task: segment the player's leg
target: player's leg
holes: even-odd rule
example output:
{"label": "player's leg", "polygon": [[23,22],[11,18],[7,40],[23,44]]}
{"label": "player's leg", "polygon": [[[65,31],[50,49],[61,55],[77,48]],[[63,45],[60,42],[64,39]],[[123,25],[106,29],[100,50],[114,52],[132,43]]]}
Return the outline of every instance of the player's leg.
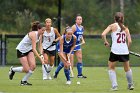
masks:
{"label": "player's leg", "polygon": [[111,52],[110,55],[108,63],[108,68],[109,68],[108,72],[110,80],[112,84],[112,86],[111,90],[115,90],[114,91],[118,90],[118,86],[117,81],[116,72],[115,71],[116,61],[118,61],[118,55],[115,55],[115,54]]}
{"label": "player's leg", "polygon": [[9,72],[9,79],[12,80],[15,74],[15,72],[22,72],[23,68],[24,67],[15,67],[11,66]]}
{"label": "player's leg", "polygon": [[[43,54],[44,57],[44,62],[45,64],[42,64],[42,75],[43,75],[43,80],[46,80],[47,79],[47,69],[46,68],[48,68],[48,65],[47,65],[48,64],[48,55],[46,53]],[[46,66],[44,67],[44,66]],[[45,68],[45,67],[47,67]]]}
{"label": "player's leg", "polygon": [[47,72],[47,79],[50,80],[52,79],[50,73],[54,65],[54,62],[55,56],[51,56],[50,54],[49,59],[50,57],[50,61],[48,65]]}
{"label": "player's leg", "polygon": [[[15,73],[16,72],[22,72],[23,71],[23,67],[12,67],[14,66],[10,67],[9,74],[9,79],[12,80]],[[27,60],[27,58],[25,54],[20,52],[20,51],[17,50],[17,58],[21,59],[20,58]],[[27,62],[27,61],[26,60],[26,62]]]}
{"label": "player's leg", "polygon": [[82,50],[77,50],[76,52],[75,50],[75,54],[76,56],[78,61],[77,64],[77,69],[78,73],[77,77],[80,78],[88,78],[82,74],[83,63],[82,62]]}
{"label": "player's leg", "polygon": [[[64,70],[65,76],[67,80],[66,84],[69,85],[71,84],[70,75],[70,63],[64,63]],[[65,56],[67,59],[66,53]]]}
{"label": "player's leg", "polygon": [[112,90],[118,90],[118,88],[116,87],[118,87],[116,74],[115,69],[116,62],[110,62],[109,60],[108,64],[109,70],[108,72],[110,80],[112,84]]}
{"label": "player's leg", "polygon": [[134,88],[132,75],[132,71],[129,64],[129,61],[125,62],[123,62],[125,73],[126,71],[126,76],[128,84],[128,88],[129,90],[133,90]]}
{"label": "player's leg", "polygon": [[21,85],[33,85],[27,82],[29,78],[33,73],[33,71],[34,71],[36,67],[35,58],[33,52],[29,52],[29,54],[27,56],[27,60],[26,61],[22,59],[21,58],[21,63],[23,66],[23,71],[26,72],[26,73],[22,80],[21,81]]}
{"label": "player's leg", "polygon": [[66,84],[70,85],[71,84],[70,75],[70,69],[68,67],[64,67],[64,72],[67,80]]}
{"label": "player's leg", "polygon": [[60,71],[64,66],[63,62],[61,60],[57,68],[58,69],[56,69],[53,77],[56,78],[57,78],[58,75]]}

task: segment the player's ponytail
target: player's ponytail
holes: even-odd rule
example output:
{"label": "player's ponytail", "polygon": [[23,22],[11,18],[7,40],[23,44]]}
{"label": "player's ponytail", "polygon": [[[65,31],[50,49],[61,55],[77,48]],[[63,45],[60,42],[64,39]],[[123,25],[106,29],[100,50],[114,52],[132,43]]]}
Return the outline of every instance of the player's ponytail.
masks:
{"label": "player's ponytail", "polygon": [[44,23],[41,23],[37,25],[37,29],[42,29],[40,28],[45,27],[45,24]]}
{"label": "player's ponytail", "polygon": [[40,24],[40,22],[38,21],[36,21],[32,23],[31,31],[32,30],[33,31],[37,31],[38,29],[38,24]]}
{"label": "player's ponytail", "polygon": [[119,12],[116,12],[115,17],[115,21],[117,22],[121,29],[121,31],[125,30],[126,28],[123,23],[124,23],[124,17],[123,13]]}

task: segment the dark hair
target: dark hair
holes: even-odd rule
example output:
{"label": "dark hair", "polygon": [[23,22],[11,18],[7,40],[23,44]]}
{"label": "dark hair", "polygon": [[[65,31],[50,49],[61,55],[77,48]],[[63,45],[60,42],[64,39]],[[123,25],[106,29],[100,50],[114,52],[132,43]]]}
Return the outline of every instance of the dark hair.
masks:
{"label": "dark hair", "polygon": [[44,23],[41,23],[37,25],[37,29],[42,29],[40,28],[45,27],[45,24]]}
{"label": "dark hair", "polygon": [[114,17],[116,22],[118,23],[121,29],[121,31],[126,29],[127,28],[123,25],[124,21],[124,17],[123,13],[120,12],[116,12]]}
{"label": "dark hair", "polygon": [[81,14],[77,14],[76,16],[76,20],[78,16],[81,16],[82,18]]}
{"label": "dark hair", "polygon": [[40,24],[40,22],[38,21],[36,21],[32,23],[31,31],[32,30],[33,31],[37,31],[38,29],[38,24]]}

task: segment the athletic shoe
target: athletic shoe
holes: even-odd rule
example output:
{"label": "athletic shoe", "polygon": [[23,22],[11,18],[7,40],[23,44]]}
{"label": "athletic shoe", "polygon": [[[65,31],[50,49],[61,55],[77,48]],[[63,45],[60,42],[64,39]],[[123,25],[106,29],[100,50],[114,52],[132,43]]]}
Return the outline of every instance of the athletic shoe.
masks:
{"label": "athletic shoe", "polygon": [[69,85],[71,84],[71,81],[67,81],[66,84]]}
{"label": "athletic shoe", "polygon": [[53,77],[53,78],[57,78],[57,77],[56,73]]}
{"label": "athletic shoe", "polygon": [[134,85],[132,84],[128,84],[128,88],[129,90],[133,90],[134,89]]}
{"label": "athletic shoe", "polygon": [[12,80],[15,73],[12,69],[14,67],[12,66],[11,65],[9,72],[9,79]]}
{"label": "athletic shoe", "polygon": [[43,80],[46,80],[47,79],[47,75],[46,77],[43,77]]}
{"label": "athletic shoe", "polygon": [[55,73],[53,77],[53,78],[57,78],[57,75],[59,74]]}
{"label": "athletic shoe", "polygon": [[33,84],[31,84],[26,81],[21,81],[20,85],[23,86],[28,85],[26,86],[31,86]]}
{"label": "athletic shoe", "polygon": [[50,73],[47,73],[47,80],[52,80]]}
{"label": "athletic shoe", "polygon": [[117,91],[118,90],[118,86],[114,86],[110,89],[113,91]]}
{"label": "athletic shoe", "polygon": [[81,74],[81,75],[76,76],[79,78],[87,78],[87,77]]}

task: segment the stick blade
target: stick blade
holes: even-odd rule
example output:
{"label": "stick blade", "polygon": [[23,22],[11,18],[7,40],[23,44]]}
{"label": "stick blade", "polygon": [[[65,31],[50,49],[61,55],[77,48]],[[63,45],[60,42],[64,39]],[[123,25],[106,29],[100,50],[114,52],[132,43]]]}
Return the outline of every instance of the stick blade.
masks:
{"label": "stick blade", "polygon": [[129,52],[129,53],[138,57],[140,57],[140,54],[130,51]]}

